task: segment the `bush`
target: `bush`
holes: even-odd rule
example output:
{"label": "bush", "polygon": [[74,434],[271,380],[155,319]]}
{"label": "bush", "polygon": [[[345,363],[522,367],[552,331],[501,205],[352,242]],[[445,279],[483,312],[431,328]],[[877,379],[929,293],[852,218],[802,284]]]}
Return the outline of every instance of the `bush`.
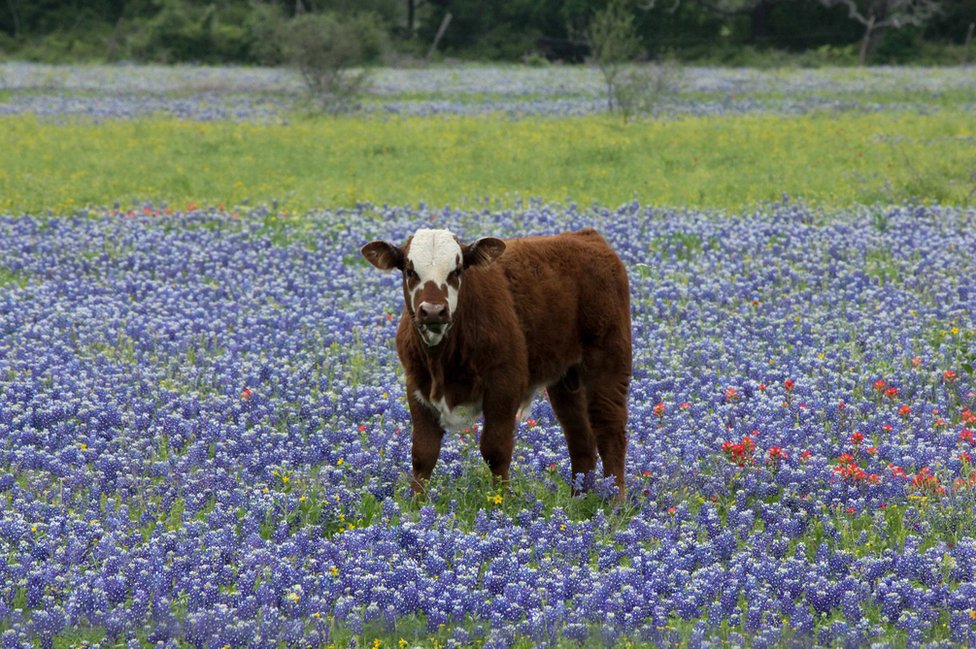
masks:
{"label": "bush", "polygon": [[889,29],[882,32],[872,54],[872,63],[885,64],[903,64],[910,63],[917,59],[921,44],[921,29],[905,28],[903,29]]}
{"label": "bush", "polygon": [[299,70],[312,99],[326,112],[335,113],[347,111],[354,108],[369,82],[369,65],[379,62],[385,48],[385,35],[374,14],[359,14],[348,18],[327,14],[303,14],[284,23],[279,31],[279,38],[287,61]]}
{"label": "bush", "polygon": [[625,120],[635,115],[650,113],[664,100],[678,92],[682,75],[680,67],[671,61],[656,63],[639,64],[629,67],[620,74],[614,88],[614,99],[617,109]]}
{"label": "bush", "polygon": [[247,62],[267,66],[277,66],[285,63],[285,56],[280,38],[282,24],[285,19],[278,5],[263,2],[252,4],[244,22],[247,45]]}
{"label": "bush", "polygon": [[180,62],[213,63],[241,62],[268,65],[279,65],[284,60],[277,37],[279,25],[284,21],[281,9],[276,5],[257,1],[249,5],[222,5],[193,3],[186,0],[162,0],[156,13],[150,18],[120,23],[118,52],[109,55],[109,59],[133,57],[138,60],[169,63]]}
{"label": "bush", "polygon": [[213,5],[197,7],[184,0],[163,0],[157,14],[147,21],[141,21],[129,37],[129,47],[132,54],[138,59],[169,63],[181,61],[214,62],[214,48],[210,33],[216,9]]}
{"label": "bush", "polygon": [[96,26],[96,28],[85,30],[73,30],[57,31],[34,37],[23,37],[16,39],[4,36],[0,42],[0,55],[15,55],[17,59],[43,63],[57,64],[66,61],[79,62],[101,61],[105,56],[109,30],[104,26]]}
{"label": "bush", "polygon": [[607,92],[608,110],[612,112],[620,107],[622,75],[625,64],[634,60],[640,51],[640,43],[634,25],[633,15],[626,4],[626,0],[610,0],[606,8],[596,13],[589,26],[587,35],[594,61],[603,75]]}

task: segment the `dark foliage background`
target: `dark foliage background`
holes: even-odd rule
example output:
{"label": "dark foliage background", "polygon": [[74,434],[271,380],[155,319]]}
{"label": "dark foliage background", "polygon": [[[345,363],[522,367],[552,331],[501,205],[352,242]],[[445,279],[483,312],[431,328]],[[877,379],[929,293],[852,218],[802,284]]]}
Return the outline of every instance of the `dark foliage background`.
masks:
{"label": "dark foliage background", "polygon": [[[426,57],[447,14],[451,17],[437,46],[436,55],[485,60],[561,60],[575,63],[587,58],[586,29],[593,16],[607,4],[607,0],[219,0],[204,2],[189,0],[1,0],[0,5],[0,57],[50,61],[119,60],[162,62],[232,63],[272,65],[282,63],[282,37],[292,19],[301,14],[331,14],[345,20],[365,15],[381,30],[393,56]],[[818,0],[633,0],[634,20],[646,59],[669,58],[715,64],[762,64],[793,58],[809,64],[853,62],[864,31],[843,6],[827,7]],[[976,0],[938,0],[941,11],[924,25],[885,30],[873,45],[869,63],[958,62],[971,56],[971,25],[976,19]],[[883,9],[887,0],[856,0],[865,11]]]}

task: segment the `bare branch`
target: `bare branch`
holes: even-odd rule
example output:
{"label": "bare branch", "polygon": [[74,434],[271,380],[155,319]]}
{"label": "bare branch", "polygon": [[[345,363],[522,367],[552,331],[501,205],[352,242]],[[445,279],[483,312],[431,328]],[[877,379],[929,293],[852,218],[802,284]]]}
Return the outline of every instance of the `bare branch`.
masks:
{"label": "bare branch", "polygon": [[[651,11],[656,5],[658,0],[644,0],[636,4],[637,8],[643,11]],[[673,0],[672,6],[664,10],[672,14],[676,12],[680,4],[680,0]]]}
{"label": "bare branch", "polygon": [[898,29],[908,26],[921,26],[936,15],[942,12],[942,0],[883,0],[873,3],[867,3],[867,9],[863,13],[856,0],[820,0],[822,5],[829,8],[840,6],[848,8],[848,17],[866,26],[871,26],[873,30],[890,27]]}
{"label": "bare branch", "polygon": [[732,16],[750,13],[762,4],[774,4],[777,0],[700,0],[700,2],[705,8],[714,13],[726,16]]}
{"label": "bare branch", "polygon": [[860,12],[855,1],[853,0],[821,0],[821,4],[828,8],[832,8],[836,6],[845,6],[848,10],[848,17],[864,25],[868,25],[870,20]]}

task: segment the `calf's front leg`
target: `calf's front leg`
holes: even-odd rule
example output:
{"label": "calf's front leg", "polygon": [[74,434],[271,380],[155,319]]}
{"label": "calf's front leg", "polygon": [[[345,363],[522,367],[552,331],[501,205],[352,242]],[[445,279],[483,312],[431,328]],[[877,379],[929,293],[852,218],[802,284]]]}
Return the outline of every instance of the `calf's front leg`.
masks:
{"label": "calf's front leg", "polygon": [[411,394],[408,400],[409,408],[413,425],[412,442],[412,473],[411,488],[415,496],[422,496],[426,491],[426,484],[430,477],[439,456],[444,432],[431,409],[425,404],[421,403]]}
{"label": "calf's front leg", "polygon": [[484,426],[480,441],[481,453],[493,475],[503,483],[507,483],[514,449],[516,415],[520,401],[515,395],[486,393],[483,402]]}

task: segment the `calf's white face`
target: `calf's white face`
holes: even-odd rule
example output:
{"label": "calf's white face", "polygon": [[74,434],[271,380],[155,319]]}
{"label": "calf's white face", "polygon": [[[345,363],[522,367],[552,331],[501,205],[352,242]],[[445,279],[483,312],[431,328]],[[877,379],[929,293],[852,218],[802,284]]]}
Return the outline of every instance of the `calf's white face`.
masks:
{"label": "calf's white face", "polygon": [[452,324],[452,316],[456,311],[463,266],[462,249],[455,237],[447,230],[420,229],[416,232],[409,243],[405,264],[405,296],[411,306],[422,337],[429,346],[436,346],[443,338]]}
{"label": "calf's white face", "polygon": [[402,271],[404,296],[408,312],[423,342],[430,347],[438,345],[446,336],[453,322],[457,309],[463,271],[469,267],[489,264],[504,252],[505,244],[501,240],[490,237],[482,238],[469,245],[460,243],[452,233],[443,229],[420,229],[401,247],[385,241],[374,241],[366,244],[360,252],[373,265],[384,270],[398,269]]}

